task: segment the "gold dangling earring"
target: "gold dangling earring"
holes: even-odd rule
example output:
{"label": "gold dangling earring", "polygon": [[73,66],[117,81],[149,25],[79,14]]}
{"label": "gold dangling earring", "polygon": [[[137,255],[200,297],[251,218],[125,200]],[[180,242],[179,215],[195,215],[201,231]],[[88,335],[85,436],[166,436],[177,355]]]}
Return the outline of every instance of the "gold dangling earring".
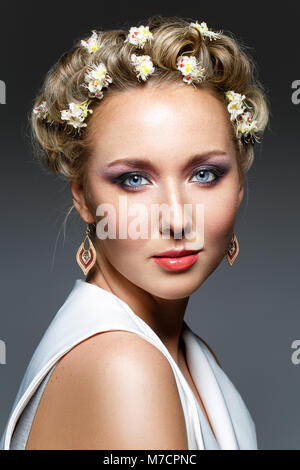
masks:
{"label": "gold dangling earring", "polygon": [[[87,274],[94,265],[96,261],[96,251],[91,240],[90,241],[89,235],[90,231],[89,226],[87,223],[86,234],[86,235],[77,252],[76,257],[77,262],[80,267],[85,275],[87,275]],[[89,248],[85,250],[85,242],[87,238],[89,242]]]}
{"label": "gold dangling earring", "polygon": [[234,232],[233,233],[230,245],[228,250],[226,254],[226,258],[228,262],[229,265],[232,266],[235,260],[238,255],[239,251],[239,246],[237,238]]}

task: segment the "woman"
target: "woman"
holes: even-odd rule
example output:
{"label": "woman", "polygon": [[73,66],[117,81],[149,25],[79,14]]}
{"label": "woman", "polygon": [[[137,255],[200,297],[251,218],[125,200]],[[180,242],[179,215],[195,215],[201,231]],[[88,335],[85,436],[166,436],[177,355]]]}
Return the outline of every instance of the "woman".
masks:
{"label": "woman", "polygon": [[255,426],[247,407],[210,348],[183,320],[189,298],[219,265],[225,255],[231,266],[238,254],[238,241],[234,231],[235,218],[244,195],[244,176],[252,163],[255,142],[259,142],[268,119],[267,105],[261,86],[254,77],[252,62],[236,41],[222,33],[209,30],[206,23],[190,22],[177,17],[165,18],[157,15],[150,18],[147,26],[133,27],[129,30],[93,31],[91,36],[78,42],[50,71],[33,108],[32,119],[34,133],[45,155],[48,169],[65,176],[70,185],[74,207],[87,225],[86,235],[75,256],[87,279],[77,279],[71,293],[48,327],[27,368],[1,441],[3,449],[257,449]]}

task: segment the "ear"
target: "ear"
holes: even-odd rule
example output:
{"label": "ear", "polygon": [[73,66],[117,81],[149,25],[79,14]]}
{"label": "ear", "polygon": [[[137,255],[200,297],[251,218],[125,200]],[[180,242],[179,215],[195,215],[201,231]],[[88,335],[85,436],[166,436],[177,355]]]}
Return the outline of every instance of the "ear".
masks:
{"label": "ear", "polygon": [[79,180],[70,180],[70,188],[73,198],[73,204],[75,208],[79,214],[82,220],[87,223],[91,223],[94,222],[94,218],[92,213],[90,211],[86,203],[83,186]]}

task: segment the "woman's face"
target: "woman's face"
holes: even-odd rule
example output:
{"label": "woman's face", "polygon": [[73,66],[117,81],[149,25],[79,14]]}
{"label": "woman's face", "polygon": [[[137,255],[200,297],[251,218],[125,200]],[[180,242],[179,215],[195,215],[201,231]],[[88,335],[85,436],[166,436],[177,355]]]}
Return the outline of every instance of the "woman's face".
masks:
{"label": "woman's face", "polygon": [[[191,295],[217,267],[226,253],[234,227],[235,218],[244,193],[243,183],[239,178],[235,147],[232,141],[230,117],[225,107],[206,90],[184,85],[169,85],[164,88],[140,88],[105,97],[93,114],[89,124],[91,151],[87,172],[88,188],[95,212],[91,217],[97,224],[97,235],[101,234],[99,221],[109,221],[111,228],[115,220],[116,238],[94,239],[100,269],[104,271],[106,279],[114,273],[153,295],[165,299],[178,299]],[[195,263],[182,270],[170,270],[155,262],[153,256],[170,249],[201,249]],[[151,211],[155,205],[162,205],[170,210],[170,217],[151,219]],[[110,211],[96,214],[96,208],[107,202],[115,212],[115,219]],[[133,238],[134,227],[138,232],[143,227],[144,238]],[[140,204],[141,212],[130,212],[136,203]],[[190,210],[184,220],[184,205],[190,205]],[[127,160],[142,160],[145,164],[131,162]],[[119,231],[121,223],[123,232],[120,238]],[[145,227],[148,231],[145,238]]]}

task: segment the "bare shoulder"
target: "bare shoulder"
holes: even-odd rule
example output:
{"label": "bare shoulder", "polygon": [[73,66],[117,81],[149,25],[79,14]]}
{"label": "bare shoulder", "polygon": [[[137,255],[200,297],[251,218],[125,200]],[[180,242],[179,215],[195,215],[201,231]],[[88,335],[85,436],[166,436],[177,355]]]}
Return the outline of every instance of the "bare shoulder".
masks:
{"label": "bare shoulder", "polygon": [[46,386],[33,422],[26,449],[187,449],[187,439],[184,415],[173,371],[169,361],[157,347],[139,335],[128,331],[116,330],[97,334],[78,344],[59,360]]}

